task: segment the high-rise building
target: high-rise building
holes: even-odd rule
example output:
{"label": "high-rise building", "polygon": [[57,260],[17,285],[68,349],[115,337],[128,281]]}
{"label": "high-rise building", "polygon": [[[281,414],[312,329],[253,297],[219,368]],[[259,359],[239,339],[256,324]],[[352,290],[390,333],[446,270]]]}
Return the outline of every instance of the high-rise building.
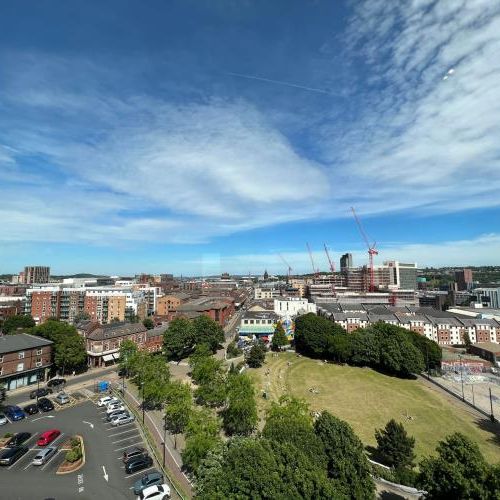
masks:
{"label": "high-rise building", "polygon": [[348,269],[353,267],[353,261],[352,254],[350,253],[346,253],[341,256],[340,261],[340,270],[343,272],[347,270]]}
{"label": "high-rise building", "polygon": [[28,266],[24,268],[24,283],[26,284],[45,283],[49,283],[50,273],[50,267],[44,266]]}
{"label": "high-rise building", "polygon": [[388,261],[383,264],[391,270],[390,282],[391,286],[397,287],[398,289],[405,290],[417,290],[417,267],[415,263],[402,263],[398,261]]}
{"label": "high-rise building", "polygon": [[455,272],[455,279],[459,291],[467,290],[472,288],[473,282],[473,277],[471,269],[463,269]]}

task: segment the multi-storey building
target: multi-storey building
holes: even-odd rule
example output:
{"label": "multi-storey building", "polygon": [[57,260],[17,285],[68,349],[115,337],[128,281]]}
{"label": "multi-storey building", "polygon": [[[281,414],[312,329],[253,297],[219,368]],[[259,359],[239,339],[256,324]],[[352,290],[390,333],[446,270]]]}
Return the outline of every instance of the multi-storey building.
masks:
{"label": "multi-storey building", "polygon": [[50,267],[44,266],[28,266],[24,268],[24,283],[29,284],[48,283],[50,278]]}
{"label": "multi-storey building", "polygon": [[481,305],[495,309],[500,309],[500,287],[496,288],[477,288],[473,290],[473,293],[476,297],[476,302]]}
{"label": "multi-storey building", "polygon": [[345,272],[348,269],[353,267],[353,261],[352,254],[350,253],[346,253],[341,256],[340,261],[340,268],[341,272]]}
{"label": "multi-storey building", "polygon": [[164,295],[157,298],[156,307],[156,313],[158,316],[162,316],[166,317],[171,313],[176,311],[178,307],[184,303],[190,298],[190,294],[182,292],[177,292]]}
{"label": "multi-storey building", "polygon": [[315,313],[317,312],[316,304],[310,302],[306,299],[295,298],[287,297],[289,298],[277,299],[274,300],[274,313],[281,317],[286,317],[293,318],[298,315],[310,313],[310,312]]}
{"label": "multi-storey building", "polygon": [[0,382],[9,390],[36,383],[38,379],[45,380],[49,369],[52,364],[52,342],[43,338],[23,333],[0,336]]}
{"label": "multi-storey building", "polygon": [[464,269],[459,271],[455,271],[455,282],[457,283],[457,287],[459,291],[468,290],[472,288],[473,284],[473,274],[471,269]]}

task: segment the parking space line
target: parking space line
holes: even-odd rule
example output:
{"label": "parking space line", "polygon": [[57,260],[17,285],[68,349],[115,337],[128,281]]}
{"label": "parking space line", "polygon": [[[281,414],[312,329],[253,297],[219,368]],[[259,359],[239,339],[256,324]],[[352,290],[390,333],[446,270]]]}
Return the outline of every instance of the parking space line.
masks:
{"label": "parking space line", "polygon": [[44,470],[47,465],[60,453],[64,450],[59,450],[41,467],[41,470]]}
{"label": "parking space line", "polygon": [[123,434],[135,431],[135,429],[129,429],[127,430],[113,434],[112,434],[107,437],[113,437]]}
{"label": "parking space line", "polygon": [[140,442],[131,444],[129,445],[124,446],[114,450],[114,452],[120,451],[130,447],[137,446],[143,444],[141,440]]}
{"label": "parking space line", "polygon": [[112,444],[116,444],[120,442],[126,441],[130,439],[134,439],[140,436],[138,432],[137,435],[131,436],[115,441],[112,442]]}
{"label": "parking space line", "polygon": [[145,473],[147,471],[155,468],[154,464],[153,466],[143,469],[135,473],[124,476],[126,479],[129,478],[136,476],[136,475]]}
{"label": "parking space line", "polygon": [[29,452],[27,452],[22,456],[14,463],[7,468],[7,470],[9,470],[13,467],[21,462],[25,457],[29,455],[30,450],[27,451]]}

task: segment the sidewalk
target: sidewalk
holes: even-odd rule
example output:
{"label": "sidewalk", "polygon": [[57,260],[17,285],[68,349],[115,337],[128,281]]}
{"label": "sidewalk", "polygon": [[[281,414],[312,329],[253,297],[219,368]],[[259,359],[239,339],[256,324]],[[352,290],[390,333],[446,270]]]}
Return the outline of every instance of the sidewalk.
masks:
{"label": "sidewalk", "polygon": [[[168,471],[169,480],[176,483],[176,488],[180,489],[183,497],[192,498],[194,494],[191,482],[181,469],[182,463],[180,452],[174,448],[174,437],[169,433],[164,434],[163,429],[163,413],[160,411],[144,411],[145,425],[154,443],[161,464],[164,454],[165,462],[164,468]],[[140,407],[141,400],[138,388],[129,381],[125,388],[125,400],[129,406],[135,409],[138,415],[138,421],[142,424],[142,411]],[[165,454],[164,453],[163,441],[164,437],[166,438],[165,443]],[[180,441],[179,436],[177,440],[178,445]]]}

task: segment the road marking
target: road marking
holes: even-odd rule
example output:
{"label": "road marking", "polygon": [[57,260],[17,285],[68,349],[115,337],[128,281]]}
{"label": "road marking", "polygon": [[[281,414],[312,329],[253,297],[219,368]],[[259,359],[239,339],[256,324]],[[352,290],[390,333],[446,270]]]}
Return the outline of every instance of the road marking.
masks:
{"label": "road marking", "polygon": [[123,434],[135,431],[135,429],[129,429],[127,430],[113,434],[112,434],[107,437],[113,437]]}
{"label": "road marking", "polygon": [[102,466],[104,478],[106,481],[107,483],[109,478],[109,477],[107,473],[104,465]]}
{"label": "road marking", "polygon": [[138,435],[130,436],[129,436],[125,438],[115,441],[112,442],[112,444],[116,444],[120,442],[126,441],[132,439],[138,438],[139,437],[139,433],[136,434]]}
{"label": "road marking", "polygon": [[[130,447],[142,445],[143,444],[141,440],[140,442],[127,445],[114,450],[113,451],[115,452],[123,450]],[[121,457],[120,458],[121,460]]]}
{"label": "road marking", "polygon": [[52,415],[45,415],[47,416],[42,416],[35,419],[31,420],[31,422],[34,422],[44,418],[56,418]]}
{"label": "road marking", "polygon": [[[130,422],[127,424],[123,424],[120,426],[119,427],[123,429],[124,428],[127,426],[135,425],[133,424],[136,422]],[[111,431],[116,430],[113,426],[111,427],[106,429],[104,429],[108,431],[111,430]],[[103,425],[112,425],[112,423],[110,422],[107,423]]]}
{"label": "road marking", "polygon": [[81,422],[89,425],[91,429],[94,429],[94,424],[90,422],[86,421],[83,421]]}
{"label": "road marking", "polygon": [[15,462],[7,468],[9,470],[16,465],[20,463],[20,461],[24,459],[29,453],[30,450],[27,451],[27,452],[23,454],[20,458],[18,458],[16,462]]}
{"label": "road marking", "polygon": [[124,476],[126,479],[129,478],[133,477],[139,474],[145,473],[147,471],[155,468],[155,466],[153,464],[152,466],[141,470],[135,473]]}
{"label": "road marking", "polygon": [[59,450],[54,454],[49,458],[49,459],[41,468],[41,470],[44,470],[49,463],[60,453],[64,450]]}

